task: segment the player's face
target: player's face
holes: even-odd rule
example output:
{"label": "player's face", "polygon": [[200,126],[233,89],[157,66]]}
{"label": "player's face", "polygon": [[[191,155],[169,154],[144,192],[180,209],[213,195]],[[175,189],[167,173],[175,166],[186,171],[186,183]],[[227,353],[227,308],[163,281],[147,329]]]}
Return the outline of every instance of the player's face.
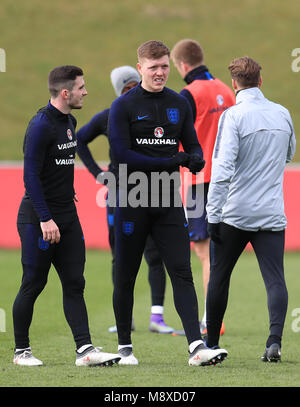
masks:
{"label": "player's face", "polygon": [[124,94],[134,87],[137,86],[138,83],[136,82],[132,82],[128,83],[124,88],[123,87],[122,94]]}
{"label": "player's face", "polygon": [[71,109],[81,109],[82,107],[83,101],[83,97],[87,95],[87,91],[85,87],[85,83],[83,77],[84,76],[77,76],[76,80],[75,78],[73,89],[69,92],[67,101],[68,105]]}
{"label": "player's face", "polygon": [[158,59],[149,59],[145,58],[141,59],[137,65],[138,70],[142,78],[141,86],[146,90],[150,92],[158,92],[162,91],[167,81],[170,70],[170,66],[169,57],[170,56],[166,55]]}

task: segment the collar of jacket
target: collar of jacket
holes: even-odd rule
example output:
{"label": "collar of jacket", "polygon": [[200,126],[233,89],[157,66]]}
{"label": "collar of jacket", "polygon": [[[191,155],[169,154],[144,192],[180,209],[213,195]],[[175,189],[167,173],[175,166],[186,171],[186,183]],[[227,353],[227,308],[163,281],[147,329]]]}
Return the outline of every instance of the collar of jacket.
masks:
{"label": "collar of jacket", "polygon": [[137,85],[137,91],[141,93],[144,96],[151,98],[163,97],[165,95],[165,91],[166,87],[164,87],[162,91],[156,92],[150,92],[145,89],[141,86],[141,81],[139,85]]}
{"label": "collar of jacket", "polygon": [[261,91],[258,87],[253,87],[249,88],[241,89],[236,93],[236,103],[241,102],[245,100],[254,99],[263,99],[264,97],[263,93]]}
{"label": "collar of jacket", "polygon": [[56,107],[51,104],[50,100],[49,99],[47,106],[49,110],[50,110],[52,114],[59,119],[68,119],[68,114],[66,114],[57,109]]}
{"label": "collar of jacket", "polygon": [[184,81],[188,84],[192,83],[194,80],[199,79],[201,80],[214,79],[212,75],[210,74],[208,68],[204,65],[202,65],[197,67],[192,70],[184,77]]}

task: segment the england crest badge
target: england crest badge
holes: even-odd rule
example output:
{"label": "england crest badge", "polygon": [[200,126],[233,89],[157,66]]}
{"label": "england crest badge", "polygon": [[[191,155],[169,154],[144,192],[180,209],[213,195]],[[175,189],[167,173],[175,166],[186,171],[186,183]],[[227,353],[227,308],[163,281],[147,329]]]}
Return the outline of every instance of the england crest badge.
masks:
{"label": "england crest badge", "polygon": [[179,110],[176,108],[167,108],[167,116],[169,121],[174,124],[177,124],[179,120]]}
{"label": "england crest badge", "polygon": [[123,233],[126,235],[131,235],[133,233],[134,229],[134,222],[130,221],[123,221],[123,225],[121,226],[123,226],[122,230],[123,228]]}

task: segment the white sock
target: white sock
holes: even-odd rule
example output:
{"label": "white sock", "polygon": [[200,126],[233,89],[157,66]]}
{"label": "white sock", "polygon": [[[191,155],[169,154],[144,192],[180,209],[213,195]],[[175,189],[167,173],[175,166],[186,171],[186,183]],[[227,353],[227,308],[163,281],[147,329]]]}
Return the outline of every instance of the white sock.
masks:
{"label": "white sock", "polygon": [[26,347],[28,348],[19,348],[15,349],[15,353],[16,352],[31,351],[31,347]]}
{"label": "white sock", "polygon": [[192,353],[195,349],[196,347],[202,343],[204,342],[201,340],[195,340],[197,341],[193,341],[189,346],[189,352]]}
{"label": "white sock", "polygon": [[123,348],[130,347],[132,348],[133,347],[132,344],[127,344],[129,345],[118,345],[118,351]]}
{"label": "white sock", "polygon": [[205,299],[204,309],[204,313],[202,319],[202,324],[205,325],[206,328],[206,301]]}
{"label": "white sock", "polygon": [[153,305],[151,308],[151,313],[154,314],[158,314],[163,315],[164,309],[164,307],[159,305]]}
{"label": "white sock", "polygon": [[78,349],[77,348],[77,352],[80,353],[84,352],[86,349],[94,345],[90,344],[87,344],[82,346]]}

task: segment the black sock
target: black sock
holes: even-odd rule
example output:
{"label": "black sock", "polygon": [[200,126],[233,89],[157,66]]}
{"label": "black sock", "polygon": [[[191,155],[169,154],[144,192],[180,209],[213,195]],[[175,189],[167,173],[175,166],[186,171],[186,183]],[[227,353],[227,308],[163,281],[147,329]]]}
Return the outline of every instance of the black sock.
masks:
{"label": "black sock", "polygon": [[281,338],[279,336],[275,335],[270,335],[266,343],[266,347],[268,348],[269,347],[273,344],[276,343],[280,345],[281,348]]}

